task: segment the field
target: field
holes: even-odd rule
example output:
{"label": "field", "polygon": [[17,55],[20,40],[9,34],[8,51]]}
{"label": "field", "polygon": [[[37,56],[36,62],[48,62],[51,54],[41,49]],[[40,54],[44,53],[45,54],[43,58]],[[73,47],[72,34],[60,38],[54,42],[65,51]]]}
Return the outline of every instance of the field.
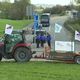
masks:
{"label": "field", "polygon": [[31,61],[33,62],[23,63],[9,62],[1,62],[0,65],[0,80],[80,80],[80,65],[76,64],[70,64],[59,62],[41,62],[33,61],[35,62]]}
{"label": "field", "polygon": [[0,34],[2,34],[5,29],[6,24],[9,24],[13,26],[15,30],[16,29],[21,29],[28,25],[28,24],[32,23],[32,20],[10,20],[4,19],[0,19]]}
{"label": "field", "polygon": [[76,20],[72,21],[73,20],[69,21],[71,20],[68,21],[64,23],[66,24],[64,24],[67,29],[73,33],[75,32],[75,30],[79,31],[80,33],[80,20]]}

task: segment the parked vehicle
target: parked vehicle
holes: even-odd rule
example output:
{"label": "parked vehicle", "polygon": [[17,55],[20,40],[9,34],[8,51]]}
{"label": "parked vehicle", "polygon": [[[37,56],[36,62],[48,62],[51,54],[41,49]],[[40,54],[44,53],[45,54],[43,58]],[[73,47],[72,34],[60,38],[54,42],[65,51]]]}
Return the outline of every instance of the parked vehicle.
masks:
{"label": "parked vehicle", "polygon": [[41,23],[43,27],[49,27],[50,25],[50,13],[43,13],[42,15],[41,13],[40,19],[40,23]]}

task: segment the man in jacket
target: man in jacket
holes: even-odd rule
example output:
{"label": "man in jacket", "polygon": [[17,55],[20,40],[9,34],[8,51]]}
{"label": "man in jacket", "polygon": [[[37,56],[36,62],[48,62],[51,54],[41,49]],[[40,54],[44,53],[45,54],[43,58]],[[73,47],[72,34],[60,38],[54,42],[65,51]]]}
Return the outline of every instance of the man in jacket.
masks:
{"label": "man in jacket", "polygon": [[51,36],[52,35],[48,34],[46,39],[49,47],[51,48]]}
{"label": "man in jacket", "polygon": [[44,43],[46,42],[46,36],[43,34],[42,33],[40,37],[41,43],[41,47],[44,47]]}
{"label": "man in jacket", "polygon": [[37,34],[36,39],[37,48],[39,48],[40,40],[40,34]]}

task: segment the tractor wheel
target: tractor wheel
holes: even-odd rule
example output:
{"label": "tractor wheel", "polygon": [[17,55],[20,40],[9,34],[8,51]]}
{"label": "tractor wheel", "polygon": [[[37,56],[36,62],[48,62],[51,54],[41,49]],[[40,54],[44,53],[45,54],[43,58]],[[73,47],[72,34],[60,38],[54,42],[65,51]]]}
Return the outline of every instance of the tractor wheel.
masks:
{"label": "tractor wheel", "polygon": [[14,59],[18,62],[26,62],[30,60],[31,59],[31,55],[30,50],[26,49],[28,48],[21,47],[19,49],[18,47],[15,51],[14,55]]}
{"label": "tractor wheel", "polygon": [[76,56],[75,58],[75,62],[78,64],[80,64],[80,56]]}
{"label": "tractor wheel", "polygon": [[2,59],[2,54],[0,54],[0,62]]}

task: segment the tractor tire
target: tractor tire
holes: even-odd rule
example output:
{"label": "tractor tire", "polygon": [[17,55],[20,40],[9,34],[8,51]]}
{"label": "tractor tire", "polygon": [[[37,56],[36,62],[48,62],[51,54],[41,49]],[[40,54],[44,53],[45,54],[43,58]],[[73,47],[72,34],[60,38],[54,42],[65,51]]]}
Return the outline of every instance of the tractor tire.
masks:
{"label": "tractor tire", "polygon": [[0,62],[2,59],[2,54],[0,54]]}
{"label": "tractor tire", "polygon": [[80,56],[76,56],[75,59],[75,63],[80,64]]}
{"label": "tractor tire", "polygon": [[31,58],[32,55],[30,50],[26,48],[22,47],[19,48],[18,47],[15,51],[14,56],[15,61],[20,62],[28,62]]}

